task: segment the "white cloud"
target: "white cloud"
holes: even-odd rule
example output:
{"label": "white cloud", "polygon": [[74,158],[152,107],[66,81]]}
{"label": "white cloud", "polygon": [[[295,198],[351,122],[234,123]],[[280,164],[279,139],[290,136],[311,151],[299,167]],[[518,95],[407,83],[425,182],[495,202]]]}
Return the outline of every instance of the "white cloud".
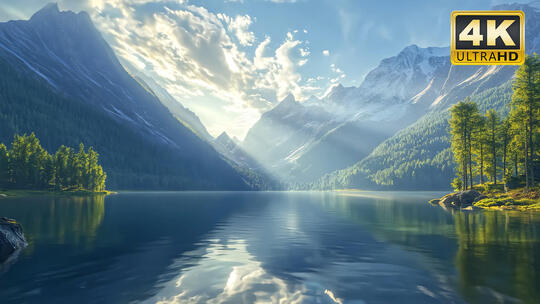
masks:
{"label": "white cloud", "polygon": [[341,80],[343,80],[346,76],[346,74],[339,68],[334,64],[331,64],[330,67],[331,72],[335,75],[334,77],[330,79],[330,83],[332,84],[336,84]]}
{"label": "white cloud", "polygon": [[308,78],[306,82],[311,85],[325,79],[326,78],[322,76],[318,76],[316,77],[312,77]]}
{"label": "white cloud", "polygon": [[[246,131],[259,117],[261,112],[270,108],[275,101],[284,98],[288,93],[292,93],[301,100],[306,98],[319,88],[310,85],[302,79],[298,69],[308,62],[310,53],[306,42],[295,38],[295,32],[288,32],[280,44],[274,45],[270,37],[266,37],[259,44],[250,27],[257,20],[248,15],[229,16],[222,13],[213,13],[202,7],[185,3],[173,9],[165,5],[153,11],[138,11],[132,1],[122,0],[94,0],[90,3],[94,9],[93,19],[120,57],[153,78],[181,102],[194,111],[214,135],[224,130],[242,139]],[[253,53],[243,49],[251,47],[255,48]],[[116,11],[114,15],[107,13],[112,10]],[[139,4],[146,1],[137,0]]]}
{"label": "white cloud", "polygon": [[331,71],[335,73],[343,73],[343,71],[334,64],[331,64],[330,67]]}
{"label": "white cloud", "polygon": [[249,28],[252,23],[252,18],[248,15],[243,15],[245,16],[237,15],[234,19],[228,16],[220,13],[218,17],[226,22],[229,30],[234,33],[241,45],[245,46],[252,45],[255,40],[255,36],[254,33],[249,31]]}
{"label": "white cloud", "polygon": [[323,50],[322,53],[324,56],[329,56],[330,54],[329,50]]}

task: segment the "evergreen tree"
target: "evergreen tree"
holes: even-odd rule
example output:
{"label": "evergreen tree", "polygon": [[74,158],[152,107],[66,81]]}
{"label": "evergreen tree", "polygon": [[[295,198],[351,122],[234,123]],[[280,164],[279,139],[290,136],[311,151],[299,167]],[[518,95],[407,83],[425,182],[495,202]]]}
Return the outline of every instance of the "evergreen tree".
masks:
{"label": "evergreen tree", "polygon": [[85,171],[87,167],[87,156],[84,149],[84,144],[80,143],[78,152],[75,156],[74,162],[73,167],[74,165],[74,185],[79,188],[85,188],[84,185]]}
{"label": "evergreen tree", "polygon": [[[540,103],[539,99],[540,89],[540,60],[537,54],[527,57],[525,62],[516,72],[516,78],[513,84],[512,107],[508,116],[501,121],[499,114],[494,108],[486,111],[485,117],[479,117],[476,105],[467,99],[458,103],[451,108],[451,117],[449,121],[451,129],[451,145],[454,159],[458,165],[458,176],[462,179],[459,184],[455,179],[452,185],[461,184],[464,190],[473,185],[471,146],[476,167],[475,171],[480,177],[480,183],[483,183],[484,168],[490,179],[495,185],[502,169],[502,175],[505,180],[511,175],[518,176],[524,173],[527,191],[531,186],[535,186],[535,167],[538,162],[540,139]],[[509,170],[508,165],[509,163],[513,168]]]}
{"label": "evergreen tree", "polygon": [[523,152],[525,172],[526,186],[527,192],[530,187],[534,185],[534,162],[537,157],[537,149],[535,149],[538,144],[535,140],[538,136],[538,120],[540,116],[540,102],[539,98],[540,92],[540,60],[537,54],[526,56],[525,61],[516,72],[516,75],[513,86],[512,106],[511,115],[521,118],[512,121],[519,126],[516,127],[522,132]]}
{"label": "evergreen tree", "polygon": [[47,153],[47,154],[44,160],[43,169],[41,176],[41,187],[39,188],[47,189],[51,187],[51,185],[54,181],[56,175],[55,170],[54,161],[54,157],[51,155]]}
{"label": "evergreen tree", "polygon": [[476,131],[474,134],[472,141],[473,149],[473,153],[475,157],[476,168],[476,172],[479,177],[480,184],[484,183],[485,170],[485,166],[487,142],[488,139],[486,129],[486,121],[485,117],[481,116],[478,118],[478,122],[475,127]]}
{"label": "evergreen tree", "polygon": [[106,174],[98,163],[99,154],[90,147],[87,154],[87,179],[88,189],[96,191],[104,191],[105,187]]}
{"label": "evergreen tree", "polygon": [[0,188],[7,188],[9,185],[10,178],[9,177],[9,157],[8,152],[6,146],[2,143],[0,143]]}
{"label": "evergreen tree", "polygon": [[486,142],[487,162],[487,166],[486,168],[489,174],[490,179],[495,185],[497,182],[497,164],[499,155],[500,145],[500,140],[499,136],[500,128],[500,120],[499,116],[495,110],[491,109],[486,112],[486,132],[487,138]]}
{"label": "evergreen tree", "polygon": [[9,155],[9,169],[12,180],[18,188],[38,188],[41,183],[41,172],[43,169],[44,160],[48,153],[42,148],[34,133],[28,136],[26,134],[22,136],[15,135]]}
{"label": "evergreen tree", "polygon": [[95,191],[105,191],[106,174],[99,163],[99,155],[91,146],[86,153],[83,143],[79,144],[79,150],[76,154],[72,149],[62,145],[53,156],[42,148],[36,136],[33,132],[31,135],[15,135],[10,151],[4,144],[0,143],[0,188],[27,189],[47,189],[53,187],[58,190],[75,189],[83,189]]}
{"label": "evergreen tree", "polygon": [[505,117],[501,123],[500,128],[501,145],[502,161],[502,174],[504,179],[511,175],[507,171],[507,165],[509,161],[508,158],[510,153],[509,149],[511,141],[513,136],[509,117]]}
{"label": "evergreen tree", "polygon": [[54,182],[56,190],[60,190],[69,185],[69,156],[71,153],[71,149],[63,145],[57,150],[54,156],[54,166],[56,174]]}
{"label": "evergreen tree", "polygon": [[524,166],[525,162],[524,155],[525,140],[526,136],[524,127],[522,129],[523,112],[514,110],[512,110],[509,117],[510,123],[511,132],[512,136],[510,141],[509,152],[512,156],[511,155],[511,160],[513,168],[513,175],[517,177],[522,174],[525,175],[525,171]]}
{"label": "evergreen tree", "polygon": [[472,175],[472,135],[479,123],[481,118],[477,105],[468,98],[465,100],[459,102],[450,109],[451,115],[449,122],[450,124],[452,137],[451,142],[452,151],[455,159],[458,165],[458,174],[462,179],[462,185],[463,189],[467,189],[469,184],[472,189],[473,184]]}

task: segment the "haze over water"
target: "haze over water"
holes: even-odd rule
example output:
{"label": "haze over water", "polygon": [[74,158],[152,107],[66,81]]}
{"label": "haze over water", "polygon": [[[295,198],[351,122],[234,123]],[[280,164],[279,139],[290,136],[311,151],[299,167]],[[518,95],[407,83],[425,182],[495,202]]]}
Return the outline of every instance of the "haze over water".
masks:
{"label": "haze over water", "polygon": [[257,302],[304,303],[389,303],[398,300],[402,303],[474,303],[515,302],[532,303],[540,298],[540,235],[540,213],[490,211],[474,212],[449,212],[426,203],[441,193],[409,192],[139,192],[97,197],[32,197],[1,200],[0,214],[17,219],[23,226],[29,245],[12,264],[0,270],[0,297],[3,303],[74,303],[81,299],[96,303],[156,302],[165,303],[250,303]]}

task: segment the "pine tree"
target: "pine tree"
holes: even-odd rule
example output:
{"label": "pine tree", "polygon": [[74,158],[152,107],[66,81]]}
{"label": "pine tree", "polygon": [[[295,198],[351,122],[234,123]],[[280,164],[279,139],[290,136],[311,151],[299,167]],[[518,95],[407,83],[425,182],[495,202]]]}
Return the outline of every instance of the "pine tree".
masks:
{"label": "pine tree", "polygon": [[34,133],[28,136],[25,133],[23,136],[15,135],[9,155],[9,169],[12,180],[17,187],[24,188],[39,188],[41,184],[41,173],[43,169],[44,161],[47,156],[47,152],[43,149]]}
{"label": "pine tree", "polygon": [[458,166],[458,174],[462,179],[463,189],[467,189],[469,184],[472,189],[473,184],[472,163],[472,136],[481,119],[477,105],[468,98],[459,102],[450,109],[451,113],[451,117],[449,121],[451,129],[451,145],[454,158]]}
{"label": "pine tree", "polygon": [[499,116],[495,110],[491,109],[486,112],[486,132],[487,138],[486,142],[487,162],[487,170],[489,174],[491,182],[495,184],[497,183],[497,164],[499,155],[500,145],[500,133],[500,120]]}
{"label": "pine tree", "polygon": [[47,152],[46,158],[44,160],[43,169],[41,175],[41,187],[39,188],[48,189],[54,181],[55,175],[54,157],[51,154],[50,156]]}
{"label": "pine tree", "polygon": [[511,175],[507,171],[508,157],[510,153],[509,149],[511,141],[513,136],[511,127],[510,118],[506,116],[501,123],[500,128],[501,146],[502,160],[503,172],[502,170],[503,179],[505,179]]}
{"label": "pine tree", "polygon": [[6,147],[3,143],[0,143],[0,188],[7,188],[9,185],[10,180],[9,169],[9,158],[8,151]]}
{"label": "pine tree", "polygon": [[513,168],[513,175],[517,177],[521,175],[521,174],[525,175],[525,171],[524,166],[525,165],[524,152],[526,133],[522,123],[523,119],[523,112],[515,110],[512,110],[509,116],[511,132],[512,136],[510,142],[509,148],[509,152],[512,156],[511,155],[511,160]]}
{"label": "pine tree", "polygon": [[83,143],[79,144],[79,150],[76,154],[72,149],[63,145],[52,155],[42,148],[36,136],[34,133],[20,136],[16,134],[12,143],[10,151],[4,144],[0,143],[0,188],[31,189],[47,189],[53,186],[56,190],[75,189],[85,189],[95,191],[105,191],[106,174],[99,164],[99,155],[91,147],[86,154]]}
{"label": "pine tree", "polygon": [[54,165],[56,174],[54,183],[57,190],[61,190],[69,186],[69,175],[70,171],[69,164],[69,160],[71,152],[71,149],[63,145],[57,150],[54,156]]}
{"label": "pine tree", "polygon": [[88,189],[95,191],[101,191],[105,190],[105,185],[106,175],[102,167],[98,163],[99,154],[94,151],[91,146],[88,150],[87,156],[88,160],[87,164],[88,172],[87,178],[88,182]]}
{"label": "pine tree", "polygon": [[80,143],[78,152],[75,156],[74,163],[74,168],[75,176],[74,186],[78,188],[84,188],[85,169],[87,168],[87,157],[84,148],[84,144]]}
{"label": "pine tree", "polygon": [[488,136],[487,138],[486,125],[486,120],[484,116],[479,116],[477,124],[476,122],[475,130],[472,141],[473,149],[473,153],[475,157],[476,168],[476,172],[479,177],[480,184],[484,184],[485,169],[486,151]]}
{"label": "pine tree", "polygon": [[514,122],[522,132],[524,165],[525,169],[526,189],[528,191],[530,187],[534,185],[534,162],[537,157],[535,148],[539,143],[534,141],[538,136],[538,122],[540,115],[540,102],[539,98],[540,92],[540,60],[537,54],[526,57],[523,65],[516,71],[516,75],[513,86],[512,106],[511,115],[522,119],[515,119]]}

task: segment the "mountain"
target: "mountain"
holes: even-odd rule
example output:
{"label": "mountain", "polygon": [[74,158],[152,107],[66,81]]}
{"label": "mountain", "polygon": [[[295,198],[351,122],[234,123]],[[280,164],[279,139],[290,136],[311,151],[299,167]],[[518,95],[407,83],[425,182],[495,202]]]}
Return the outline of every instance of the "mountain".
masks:
{"label": "mountain", "polygon": [[234,162],[238,166],[245,168],[252,169],[258,169],[261,167],[254,158],[247,153],[232,139],[229,136],[226,132],[222,132],[214,141],[213,144],[217,151],[218,151],[223,155]]}
{"label": "mountain", "polygon": [[133,74],[136,74],[135,78],[145,89],[156,96],[167,108],[174,116],[177,119],[185,126],[201,138],[210,143],[212,143],[214,139],[208,132],[206,128],[195,113],[186,108],[163,88],[156,83],[152,78],[148,77],[141,73],[137,73],[135,70],[131,70]]}
{"label": "mountain", "polygon": [[[427,134],[446,134],[445,123],[440,123],[442,115],[451,105],[470,95],[478,95],[496,88],[504,87],[513,77],[516,66],[452,66],[449,59],[449,47],[432,47],[422,48],[411,44],[395,56],[382,60],[377,67],[368,73],[359,87],[345,87],[339,84],[331,88],[328,93],[320,98],[312,97],[304,102],[297,102],[292,95],[261,116],[260,120],[250,129],[243,144],[244,148],[275,174],[293,184],[332,185],[343,187],[393,188],[400,184],[402,188],[440,188],[447,185],[447,177],[431,179],[429,185],[413,182],[412,174],[418,174],[419,170],[410,170],[411,164],[429,161],[421,158],[416,160],[417,154],[414,150],[409,158],[399,159],[394,156],[406,153],[398,150],[420,143],[407,142],[411,137],[422,138],[427,142],[431,141]],[[530,5],[513,4],[498,6],[494,9],[522,9],[527,17],[526,44],[529,53],[539,49],[538,11]],[[354,180],[363,181],[357,183],[337,182],[344,176],[354,176]],[[430,162],[444,150],[435,147],[428,158]],[[404,180],[398,183],[391,182],[393,174],[400,175]],[[424,126],[435,126],[437,130],[424,129]],[[450,158],[447,152],[444,156],[445,161]]]}
{"label": "mountain", "polygon": [[288,179],[295,160],[315,141],[340,123],[333,120],[332,114],[325,112],[323,108],[305,106],[296,101],[293,95],[289,95],[271,110],[263,114],[260,119],[248,132],[242,146],[248,153],[254,157],[271,172],[282,179]]}
{"label": "mountain", "polygon": [[147,89],[131,76],[120,63],[112,50],[96,29],[87,13],[60,12],[56,4],[48,4],[26,21],[11,21],[0,24],[0,108],[0,141],[9,142],[14,134],[34,131],[48,150],[56,150],[60,144],[66,143],[73,147],[82,142],[95,148],[101,155],[103,167],[108,174],[108,184],[110,188],[123,189],[210,189],[245,190],[249,188],[244,178],[223,159],[212,146],[175,118],[153,91]]}
{"label": "mountain", "polygon": [[260,119],[248,132],[243,147],[261,163],[266,165],[270,171],[291,183],[304,183],[312,181],[327,173],[350,166],[369,154],[377,145],[400,129],[413,122],[424,113],[430,105],[426,100],[442,85],[450,67],[448,59],[449,48],[423,48],[413,45],[406,48],[396,56],[382,60],[378,67],[371,71],[359,87],[345,87],[340,84],[336,85],[322,98],[313,97],[302,103],[296,101],[294,96],[290,95],[269,111],[263,114]]}
{"label": "mountain", "polygon": [[[407,189],[411,190],[440,189],[448,189],[454,174],[448,134],[449,107],[468,96],[477,103],[482,111],[493,108],[503,114],[508,113],[512,92],[512,79],[517,66],[451,66],[443,82],[433,83],[421,95],[422,103],[429,104],[428,112],[414,123],[383,142],[366,157],[351,167],[328,174],[311,184],[312,188],[334,189],[339,188],[383,189]],[[493,9],[506,10],[523,10],[526,17],[526,53],[540,52],[540,11],[531,5],[513,4],[497,6]]]}
{"label": "mountain", "polygon": [[131,74],[136,75],[135,78],[147,91],[155,95],[181,123],[202,139],[211,145],[238,173],[250,188],[256,190],[278,190],[283,188],[280,182],[243,149],[240,145],[240,141],[235,137],[231,139],[226,132],[222,132],[217,138],[213,138],[202,123],[197,115],[186,108],[151,78],[138,71],[126,62]]}
{"label": "mountain", "polygon": [[[445,190],[450,188],[450,182],[454,175],[454,165],[452,158],[449,141],[449,128],[448,121],[449,116],[448,107],[443,109],[430,111],[416,122],[410,126],[400,131],[379,145],[366,157],[351,167],[333,172],[324,176],[308,187],[315,189],[341,189],[350,188],[380,190]],[[494,108],[503,115],[509,111],[509,103],[512,95],[511,80],[501,85],[470,96],[472,100],[477,102],[481,111]]]}
{"label": "mountain", "polygon": [[226,132],[222,132],[212,143],[213,147],[227,159],[230,165],[236,169],[252,189],[263,190],[279,190],[284,188],[281,182],[254,158],[243,149],[236,138],[230,138]]}
{"label": "mountain", "polygon": [[[333,87],[331,91],[320,100],[311,99],[309,103],[322,105],[331,109],[335,113],[347,116],[352,114],[366,117],[366,115],[385,115],[380,112],[390,115],[403,115],[410,109],[401,105],[422,104],[422,95],[447,74],[450,64],[446,59],[450,51],[447,47],[442,48],[436,47],[421,48],[416,45],[410,45],[402,50],[398,55],[382,60],[377,67],[368,73],[359,87],[352,87],[346,88],[339,84]],[[393,108],[385,111],[386,106],[390,106]]]}

